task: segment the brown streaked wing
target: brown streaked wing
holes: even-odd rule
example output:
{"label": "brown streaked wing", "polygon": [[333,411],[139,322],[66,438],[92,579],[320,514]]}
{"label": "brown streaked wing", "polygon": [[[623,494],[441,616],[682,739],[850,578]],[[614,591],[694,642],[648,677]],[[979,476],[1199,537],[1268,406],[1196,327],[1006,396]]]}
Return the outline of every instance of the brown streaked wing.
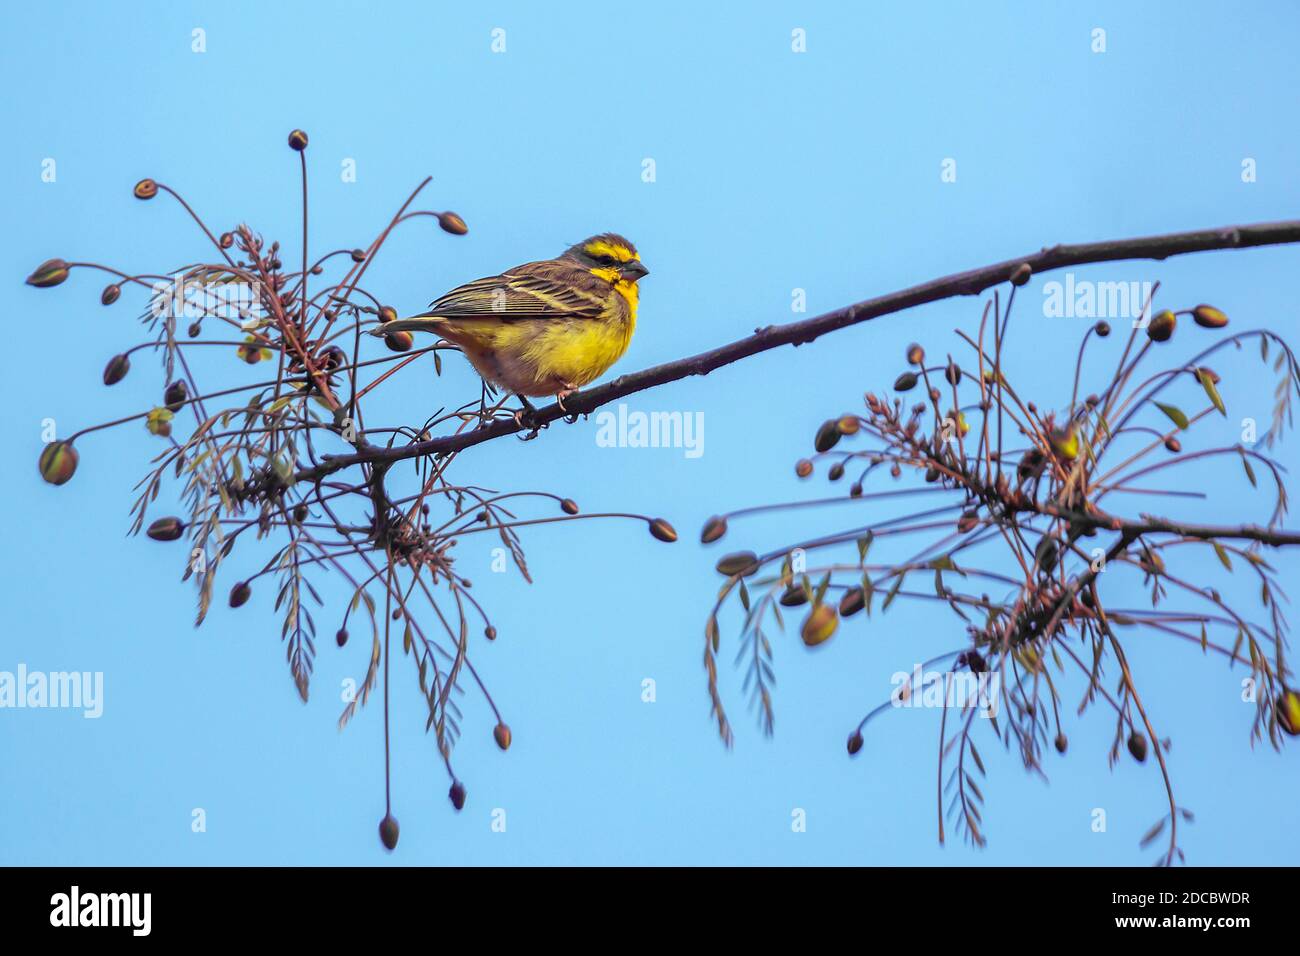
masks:
{"label": "brown streaked wing", "polygon": [[493,318],[505,321],[564,318],[593,319],[600,317],[610,298],[610,285],[580,267],[551,261],[524,264],[501,275],[476,280],[452,290],[434,301],[423,315],[447,320]]}

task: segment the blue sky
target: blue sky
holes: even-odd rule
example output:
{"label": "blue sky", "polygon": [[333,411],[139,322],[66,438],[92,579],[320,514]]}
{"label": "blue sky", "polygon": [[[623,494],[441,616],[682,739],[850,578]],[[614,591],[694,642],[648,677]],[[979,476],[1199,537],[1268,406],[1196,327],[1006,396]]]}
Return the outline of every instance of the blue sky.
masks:
{"label": "blue sky", "polygon": [[[926,607],[895,606],[886,617],[852,621],[816,655],[790,634],[777,642],[777,736],[765,741],[750,717],[726,648],[723,678],[739,739],[727,753],[709,720],[700,652],[718,552],[695,543],[701,522],[718,510],[825,493],[791,473],[819,422],[892,382],[913,339],[939,355],[979,321],[976,299],[939,303],[630,398],[631,409],[703,412],[705,451],[597,447],[595,421],[478,448],[457,467],[491,487],[551,489],[597,509],[664,514],[683,534],[668,548],[633,524],[588,522],[532,528],[524,536],[536,584],[491,571],[489,545],[466,540],[458,557],[502,634],[474,655],[515,733],[509,754],[495,748],[488,709],[471,698],[457,759],[470,802],[455,814],[411,679],[395,679],[394,802],[403,840],[390,857],[375,837],[384,802],[380,712],[373,705],[340,735],[336,687],[364,669],[366,647],[321,645],[311,703],[302,705],[288,679],[269,587],[238,612],[220,606],[197,632],[177,550],[125,535],[132,487],[158,443],[138,427],[81,441],[82,468],[66,487],[43,485],[34,466],[46,418],[62,433],[152,406],[162,382],[147,360],[112,391],[99,382],[106,358],[137,339],[136,302],[99,306],[100,281],[81,273],[55,291],[28,289],[20,278],[51,255],[162,270],[203,256],[203,241],[173,204],[135,202],[129,188],[144,175],[172,184],[220,229],[244,220],[296,249],[298,168],[283,140],[293,126],[309,131],[314,248],[364,245],[426,173],[428,205],[460,211],[472,232],[458,241],[418,223],[394,239],[367,284],[405,312],[450,287],[611,228],[633,237],[649,267],[638,334],[617,371],[645,368],[791,319],[791,289],[805,289],[809,314],[1047,245],[1291,217],[1300,198],[1295,6],[1259,3],[1247,17],[1214,4],[751,4],[738,11],[677,4],[568,9],[541,4],[139,3],[127,6],[63,2],[14,8],[0,43],[3,208],[0,305],[23,344],[11,346],[0,434],[9,450],[0,485],[9,504],[0,567],[6,598],[0,669],[103,671],[104,716],[94,721],[68,710],[0,710],[0,759],[8,781],[0,815],[0,862],[93,864],[382,863],[1146,864],[1137,840],[1164,809],[1155,763],[1106,765],[1112,721],[1100,708],[1065,720],[1072,746],[1039,781],[985,737],[988,849],[937,845],[934,789],[937,712],[898,712],[873,725],[858,759],[845,757],[845,734],[889,689],[889,676],[961,639],[952,618]],[[1148,707],[1174,744],[1170,760],[1180,802],[1198,815],[1182,843],[1195,864],[1293,863],[1300,838],[1275,809],[1294,801],[1295,755],[1248,744],[1252,709],[1239,701],[1241,674],[1189,647],[1141,636],[1128,649]],[[1163,305],[1219,304],[1241,326],[1296,333],[1295,247],[1075,269],[1090,281],[1161,280]],[[1043,318],[1037,279],[1016,318],[1012,360],[1045,404],[1064,404],[1082,320]],[[450,360],[444,378],[405,374],[382,405],[391,423],[414,423],[470,387],[472,372]],[[1232,467],[1186,479],[1216,497],[1186,505],[1189,516],[1264,521],[1269,510]],[[1233,413],[1268,418],[1272,381],[1249,349],[1216,362]],[[728,542],[761,550],[838,526],[843,510],[736,524]],[[1210,423],[1209,441],[1236,441],[1235,424]],[[792,809],[806,810],[807,832],[791,832]],[[1092,831],[1093,808],[1107,810],[1107,832]],[[940,181],[943,160],[956,160],[957,182]],[[206,811],[207,832],[191,832],[193,809]],[[806,53],[791,51],[793,29],[806,30]],[[656,681],[656,703],[641,702],[643,679]],[[491,831],[493,809],[506,810],[506,833]],[[505,29],[505,53],[491,52],[493,29]],[[1094,28],[1105,29],[1106,52],[1092,52]],[[1296,435],[1278,453],[1294,467]]]}

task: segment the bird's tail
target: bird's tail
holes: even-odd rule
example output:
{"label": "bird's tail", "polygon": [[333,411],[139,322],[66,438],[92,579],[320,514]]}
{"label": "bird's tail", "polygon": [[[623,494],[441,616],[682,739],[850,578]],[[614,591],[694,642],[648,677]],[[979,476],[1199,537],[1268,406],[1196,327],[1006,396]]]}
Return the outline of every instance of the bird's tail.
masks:
{"label": "bird's tail", "polygon": [[369,334],[381,337],[393,332],[403,331],[418,332],[428,332],[436,334],[442,334],[444,327],[443,320],[435,318],[418,316],[410,318],[393,320],[379,325],[369,330]]}

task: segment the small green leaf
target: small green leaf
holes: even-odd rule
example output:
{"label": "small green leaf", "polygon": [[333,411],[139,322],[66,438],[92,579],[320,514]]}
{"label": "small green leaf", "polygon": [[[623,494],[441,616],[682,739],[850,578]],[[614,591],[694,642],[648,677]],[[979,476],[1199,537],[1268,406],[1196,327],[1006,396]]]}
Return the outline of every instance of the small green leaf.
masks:
{"label": "small green leaf", "polygon": [[1165,404],[1158,402],[1153,403],[1181,430],[1186,430],[1189,424],[1187,417],[1180,409],[1175,406]]}
{"label": "small green leaf", "polygon": [[1216,554],[1221,562],[1227,570],[1232,571],[1233,567],[1230,559],[1225,548],[1217,541],[1212,543]]}
{"label": "small green leaf", "polygon": [[1205,369],[1198,369],[1196,373],[1198,379],[1211,401],[1219,412],[1226,418],[1226,407],[1213,381],[1208,373]]}

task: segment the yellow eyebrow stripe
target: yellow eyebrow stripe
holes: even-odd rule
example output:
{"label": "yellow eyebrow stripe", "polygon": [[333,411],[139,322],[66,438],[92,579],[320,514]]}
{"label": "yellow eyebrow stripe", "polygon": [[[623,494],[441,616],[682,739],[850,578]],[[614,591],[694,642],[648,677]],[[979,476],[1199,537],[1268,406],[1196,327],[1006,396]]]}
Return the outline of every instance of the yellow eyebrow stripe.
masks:
{"label": "yellow eyebrow stripe", "polygon": [[609,256],[620,262],[628,262],[639,258],[638,254],[632,252],[624,247],[615,245],[602,241],[595,241],[585,246],[583,250],[593,257]]}

